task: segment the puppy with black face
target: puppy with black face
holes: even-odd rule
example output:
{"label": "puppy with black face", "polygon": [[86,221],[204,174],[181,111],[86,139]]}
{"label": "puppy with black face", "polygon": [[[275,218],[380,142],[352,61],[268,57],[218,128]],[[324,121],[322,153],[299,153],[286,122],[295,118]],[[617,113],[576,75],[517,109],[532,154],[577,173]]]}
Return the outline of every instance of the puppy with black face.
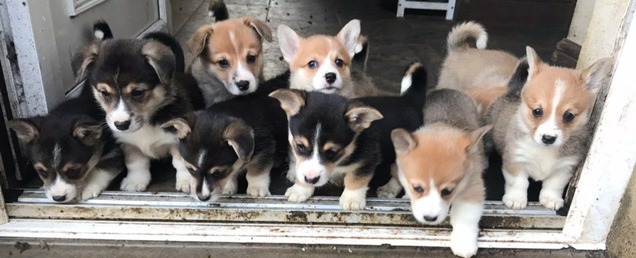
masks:
{"label": "puppy with black face", "polygon": [[287,155],[287,119],[277,100],[261,95],[251,94],[215,104],[206,110],[197,112],[185,119],[180,118],[172,120],[164,124],[165,128],[173,127],[180,139],[179,150],[192,177],[191,187],[193,197],[201,201],[216,201],[222,193],[231,195],[237,192],[237,177],[242,170],[247,170],[246,178],[248,183],[247,194],[256,197],[264,197],[269,195],[270,171],[275,163],[284,161]]}
{"label": "puppy with black face", "polygon": [[123,169],[123,157],[119,148],[108,131],[103,125],[103,116],[100,117],[100,111],[96,109],[89,88],[88,93],[62,103],[47,115],[24,119],[16,119],[9,122],[9,126],[25,145],[27,155],[44,184],[45,193],[48,198],[59,203],[65,203],[94,198],[107,188],[110,183]]}

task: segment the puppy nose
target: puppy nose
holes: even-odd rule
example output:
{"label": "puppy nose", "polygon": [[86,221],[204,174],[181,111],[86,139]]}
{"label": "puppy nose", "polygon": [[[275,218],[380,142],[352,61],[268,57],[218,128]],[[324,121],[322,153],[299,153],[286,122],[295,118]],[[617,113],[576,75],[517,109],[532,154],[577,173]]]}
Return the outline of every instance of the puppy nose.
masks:
{"label": "puppy nose", "polygon": [[202,194],[197,194],[197,196],[199,200],[204,202],[209,200],[211,197],[211,195],[206,196],[200,195]]}
{"label": "puppy nose", "polygon": [[66,195],[60,195],[58,196],[52,196],[52,199],[57,202],[62,202],[66,200]]}
{"label": "puppy nose", "polygon": [[320,176],[317,176],[313,178],[308,178],[310,177],[305,176],[305,180],[307,183],[314,184],[318,182],[320,178]]}
{"label": "puppy nose", "polygon": [[336,80],[336,74],[334,73],[327,73],[325,74],[325,78],[327,82],[327,83],[331,84],[335,82]]}
{"label": "puppy nose", "polygon": [[433,222],[437,220],[437,216],[424,216],[424,220],[429,222]]}
{"label": "puppy nose", "polygon": [[114,124],[117,129],[122,131],[126,130],[130,127],[131,123],[131,120],[127,120],[125,121],[115,121]]}
{"label": "puppy nose", "polygon": [[543,135],[542,137],[542,141],[543,143],[548,145],[553,144],[556,140],[557,137],[548,135]]}
{"label": "puppy nose", "polygon": [[239,90],[241,91],[245,91],[249,89],[249,86],[250,82],[246,80],[242,80],[235,83]]}

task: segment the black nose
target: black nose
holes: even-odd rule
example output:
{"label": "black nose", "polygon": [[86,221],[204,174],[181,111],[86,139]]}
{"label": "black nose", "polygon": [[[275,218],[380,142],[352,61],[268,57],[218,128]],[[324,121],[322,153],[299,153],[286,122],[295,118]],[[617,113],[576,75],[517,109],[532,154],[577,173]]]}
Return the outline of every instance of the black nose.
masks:
{"label": "black nose", "polygon": [[250,82],[245,80],[240,81],[236,82],[236,85],[240,91],[245,91],[249,89],[249,86]]}
{"label": "black nose", "polygon": [[66,200],[66,195],[60,195],[58,196],[52,196],[52,199],[57,202],[62,202]]}
{"label": "black nose", "polygon": [[545,144],[549,145],[554,143],[555,142],[557,137],[554,136],[544,135],[542,137],[542,142]]}
{"label": "black nose", "polygon": [[123,130],[122,131],[126,130],[130,127],[131,123],[131,120],[126,120],[128,121],[121,121],[123,122],[115,121],[114,123],[115,127],[119,130]]}
{"label": "black nose", "polygon": [[424,216],[424,220],[429,222],[433,222],[437,220],[437,216]]}
{"label": "black nose", "polygon": [[318,182],[320,178],[320,176],[315,177],[313,178],[309,178],[306,176],[305,175],[305,180],[307,183],[314,184]]}
{"label": "black nose", "polygon": [[327,73],[325,74],[325,78],[327,82],[327,83],[331,84],[335,82],[336,80],[336,74],[334,73]]}
{"label": "black nose", "polygon": [[206,196],[200,195],[202,194],[197,194],[198,199],[201,201],[208,201],[211,197],[211,195]]}

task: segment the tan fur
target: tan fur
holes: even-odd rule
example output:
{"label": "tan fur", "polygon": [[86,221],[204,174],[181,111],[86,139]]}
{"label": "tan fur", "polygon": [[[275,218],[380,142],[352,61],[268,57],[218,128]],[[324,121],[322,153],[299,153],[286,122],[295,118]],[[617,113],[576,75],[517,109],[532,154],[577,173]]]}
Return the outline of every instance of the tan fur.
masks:
{"label": "tan fur", "polygon": [[508,91],[507,87],[503,86],[493,86],[491,87],[485,86],[483,87],[477,87],[466,89],[464,92],[476,102],[478,110],[479,110],[482,117],[485,116],[490,106],[500,97],[504,95]]}
{"label": "tan fur", "polygon": [[346,174],[344,180],[344,187],[347,189],[352,190],[356,190],[365,187],[367,187],[372,178],[372,174],[364,176],[358,176],[352,171]]}

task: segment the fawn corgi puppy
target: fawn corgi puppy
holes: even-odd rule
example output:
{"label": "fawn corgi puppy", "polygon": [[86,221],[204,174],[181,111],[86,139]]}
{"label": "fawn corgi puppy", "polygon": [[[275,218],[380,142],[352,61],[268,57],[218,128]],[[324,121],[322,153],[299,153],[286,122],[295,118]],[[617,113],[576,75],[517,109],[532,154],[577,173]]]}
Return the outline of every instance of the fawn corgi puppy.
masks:
{"label": "fawn corgi puppy", "polygon": [[542,62],[532,48],[527,47],[527,60],[520,63],[510,81],[508,93],[496,101],[489,111],[487,119],[494,122],[493,139],[497,151],[502,155],[503,165],[502,170],[506,182],[503,201],[506,206],[516,209],[525,208],[527,203],[528,178],[543,182],[539,197],[539,202],[549,209],[560,209],[564,203],[562,195],[576,167],[586,153],[593,126],[588,120],[597,95],[610,71],[612,64],[611,59],[601,59],[583,71],[551,66]]}
{"label": "fawn corgi puppy", "polygon": [[344,190],[340,198],[340,206],[346,210],[362,210],[366,204],[366,195],[369,183],[374,176],[377,167],[383,163],[392,164],[394,160],[393,152],[390,146],[390,131],[396,128],[403,127],[414,129],[422,125],[422,109],[426,88],[426,72],[420,64],[414,64],[407,71],[407,77],[411,78],[412,86],[401,97],[373,97],[354,99],[348,99],[336,94],[327,94],[320,92],[308,92],[297,90],[280,90],[273,92],[270,96],[279,99],[289,121],[289,133],[288,140],[291,145],[290,166],[287,178],[296,183],[285,193],[289,201],[300,202],[305,201],[313,195],[315,187],[320,187],[330,182],[341,186],[344,180]]}
{"label": "fawn corgi puppy", "polygon": [[197,81],[205,99],[206,107],[218,102],[229,99],[235,96],[248,94],[256,91],[259,83],[263,81],[263,40],[271,42],[272,38],[271,30],[264,22],[252,17],[245,17],[236,19],[228,19],[212,24],[203,25],[190,37],[187,43],[190,50],[195,57],[190,68],[191,73]]}
{"label": "fawn corgi puppy", "polygon": [[270,171],[275,164],[284,161],[287,156],[288,147],[287,142],[287,119],[277,100],[262,95],[251,94],[244,96],[240,96],[224,102],[216,103],[206,110],[198,111],[188,119],[177,118],[164,124],[163,128],[174,128],[180,139],[180,152],[188,169],[192,175],[191,190],[192,196],[201,201],[216,201],[221,194],[235,194],[237,190],[236,176],[243,170],[247,170],[246,178],[248,182],[247,194],[256,197],[264,197],[269,195]]}
{"label": "fawn corgi puppy", "polygon": [[[286,25],[279,25],[277,33],[281,51],[285,60],[289,65],[291,73],[289,84],[290,88],[311,91],[317,91],[325,93],[336,93],[348,97],[354,97],[384,95],[382,91],[376,88],[365,74],[367,53],[366,46],[366,37],[360,38],[360,21],[355,19],[347,23],[336,36],[320,35],[315,35],[305,38],[301,37]],[[358,52],[357,59],[353,59]]]}
{"label": "fawn corgi puppy", "polygon": [[[447,39],[448,53],[441,70],[437,88],[448,88],[462,91],[474,99],[482,115],[484,115],[490,106],[495,100],[506,92],[508,80],[513,73],[519,59],[505,51],[485,49],[488,41],[488,35],[482,25],[474,22],[465,22],[454,27],[449,34]],[[469,47],[468,41],[472,39],[476,41],[476,48]]]}
{"label": "fawn corgi puppy", "polygon": [[481,174],[487,168],[487,159],[484,153],[481,139],[492,126],[479,127],[479,115],[473,102],[469,97],[458,91],[450,89],[440,89],[431,92],[427,97],[424,117],[425,126],[412,133],[403,129],[396,129],[390,134],[395,149],[398,180],[392,178],[393,184],[405,190],[406,195],[411,201],[413,215],[419,222],[427,224],[438,224],[445,220],[450,208],[450,222],[453,228],[450,238],[450,246],[455,256],[470,257],[476,254],[478,248],[477,243],[479,228],[478,224],[482,215],[485,198],[485,189]]}

